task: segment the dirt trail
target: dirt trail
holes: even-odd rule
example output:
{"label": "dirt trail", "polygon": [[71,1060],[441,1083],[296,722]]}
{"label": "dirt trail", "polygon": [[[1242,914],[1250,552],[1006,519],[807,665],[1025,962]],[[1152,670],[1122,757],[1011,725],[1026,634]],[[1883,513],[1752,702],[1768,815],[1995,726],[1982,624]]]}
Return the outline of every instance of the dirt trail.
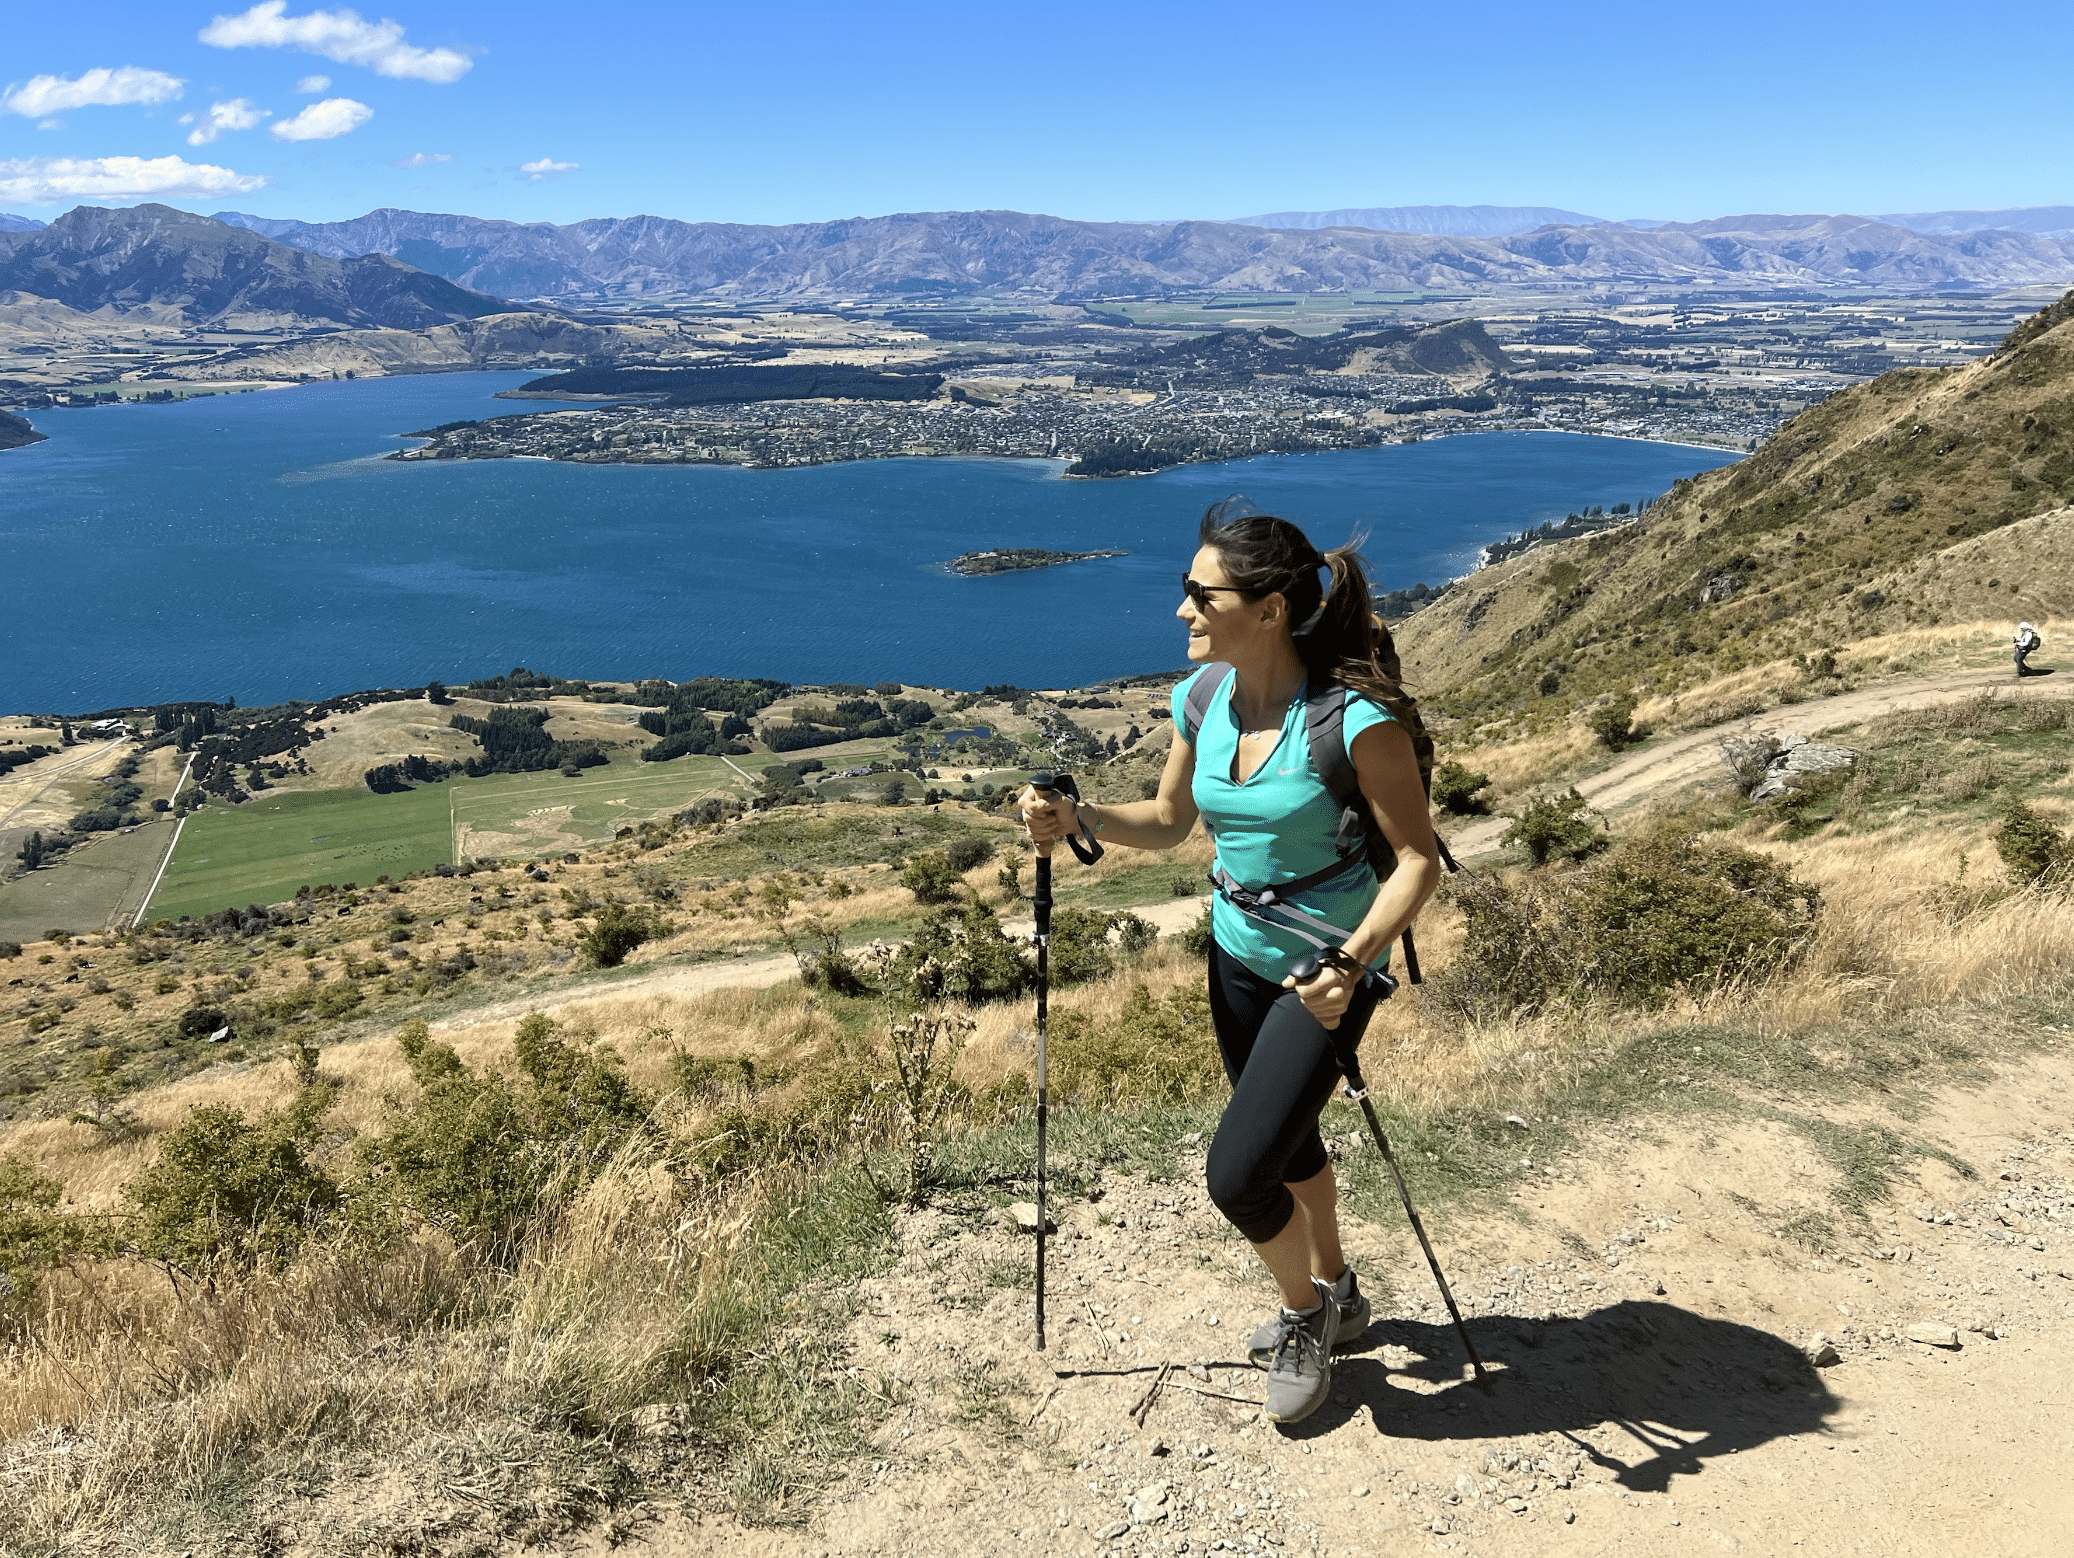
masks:
{"label": "dirt trail", "polygon": [[[1716,1120],[1714,1131],[1654,1140],[1646,1128],[1543,1163],[1526,1128],[1521,1153],[1537,1163],[1496,1216],[1435,1220],[1438,1249],[1496,1381],[1488,1395],[1465,1383],[1461,1354],[1400,1215],[1349,1221],[1349,1251],[1376,1302],[1376,1323],[1338,1362],[1330,1403],[1289,1431],[1256,1420],[1263,1379],[1242,1354],[1270,1290],[1201,1194],[1201,1154],[1186,1144],[1174,1184],[1110,1176],[1098,1197],[1060,1207],[1050,1297],[1052,1351],[1034,1353],[1027,1285],[994,1286],[1029,1250],[1004,1219],[959,1222],[930,1210],[905,1221],[896,1269],[869,1284],[849,1338],[855,1375],[884,1378],[898,1401],[871,1451],[802,1528],[769,1531],[683,1510],[639,1512],[615,1550],[665,1558],[724,1551],[736,1558],[960,1558],[985,1551],[1103,1555],[1452,1553],[1687,1558],[1699,1552],[2060,1555],[2074,1526],[2074,1483],[2054,1470],[2074,1448],[2074,1136],[2069,1124],[2073,1034],[1994,1067],[1983,1086],[1947,1090],[1907,1130],[1971,1163],[1975,1180],[1926,1158],[1875,1213],[1816,1258],[1772,1232],[1789,1213],[1823,1203],[1836,1173],[1801,1137],[1764,1119]],[[1140,1421],[1129,1414],[1168,1362],[1176,1366]],[[1351,1154],[1351,1114],[1335,1104],[1336,1145]],[[1908,1340],[1909,1326],[1944,1327],[1945,1344]],[[1810,1361],[1818,1330],[1836,1350]]]}
{"label": "dirt trail", "polygon": [[[1767,713],[1690,732],[1625,757],[1576,785],[1593,807],[1609,812],[1648,796],[1724,774],[1718,752],[1718,742],[1749,730],[1783,734],[1794,730],[1804,734],[1856,725],[1885,714],[1956,701],[1988,690],[2014,692],[2019,687],[2008,671],[1996,669],[1901,680],[1771,710]],[[1462,827],[1448,839],[1452,852],[1463,858],[1493,850],[1510,824],[1505,818],[1489,818]],[[2022,696],[2074,697],[2074,676],[2045,676],[2022,682]]]}
{"label": "dirt trail", "polygon": [[[798,975],[798,963],[788,952],[712,962],[688,967],[668,967],[583,985],[553,994],[516,998],[463,1012],[432,1023],[434,1031],[464,1030],[486,1023],[509,1021],[532,1011],[567,1012],[592,1004],[658,996],[693,997],[726,988],[766,989]],[[1174,935],[1195,922],[1207,898],[1190,897],[1137,906],[1130,911],[1152,922],[1163,935]],[[1028,918],[1002,920],[1003,931],[1011,937],[1026,937],[1034,933],[1034,922]]]}

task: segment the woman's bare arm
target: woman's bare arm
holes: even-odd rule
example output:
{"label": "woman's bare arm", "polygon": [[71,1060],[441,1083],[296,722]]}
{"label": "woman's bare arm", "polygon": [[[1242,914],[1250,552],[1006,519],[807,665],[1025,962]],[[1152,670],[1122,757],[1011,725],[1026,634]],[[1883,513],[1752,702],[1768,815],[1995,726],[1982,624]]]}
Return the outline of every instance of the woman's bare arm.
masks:
{"label": "woman's bare arm", "polygon": [[1146,850],[1174,848],[1188,836],[1199,816],[1191,791],[1195,751],[1176,730],[1156,799],[1124,803],[1088,802],[1078,807],[1070,799],[1051,791],[1042,798],[1026,787],[1020,800],[1025,823],[1034,842],[1051,842],[1077,832],[1084,816],[1092,829],[1099,822],[1098,838],[1104,843]]}

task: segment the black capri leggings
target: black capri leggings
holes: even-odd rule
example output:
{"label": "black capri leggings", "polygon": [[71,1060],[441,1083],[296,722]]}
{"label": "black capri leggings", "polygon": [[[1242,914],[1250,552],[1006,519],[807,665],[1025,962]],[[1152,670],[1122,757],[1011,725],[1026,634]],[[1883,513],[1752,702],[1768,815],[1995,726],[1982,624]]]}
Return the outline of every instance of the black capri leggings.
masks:
{"label": "black capri leggings", "polygon": [[1219,1124],[1207,1160],[1208,1193],[1223,1215],[1252,1243],[1266,1243],[1283,1231],[1296,1207],[1287,1185],[1312,1179],[1330,1163],[1316,1124],[1341,1075],[1332,1054],[1334,1037],[1356,1050],[1378,999],[1371,986],[1356,991],[1335,1035],[1308,1013],[1295,992],[1255,973],[1213,942],[1208,977],[1214,1028],[1233,1095]]}

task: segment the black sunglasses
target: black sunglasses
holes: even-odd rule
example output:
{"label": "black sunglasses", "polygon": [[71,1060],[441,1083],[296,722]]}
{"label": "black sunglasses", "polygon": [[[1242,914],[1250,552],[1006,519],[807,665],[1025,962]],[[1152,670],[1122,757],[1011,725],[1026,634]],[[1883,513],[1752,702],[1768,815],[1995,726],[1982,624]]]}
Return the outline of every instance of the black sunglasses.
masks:
{"label": "black sunglasses", "polygon": [[1225,591],[1235,593],[1246,593],[1241,588],[1233,586],[1206,586],[1194,580],[1188,573],[1184,572],[1181,577],[1181,582],[1186,598],[1199,608],[1207,608],[1211,603],[1211,596],[1218,591]]}

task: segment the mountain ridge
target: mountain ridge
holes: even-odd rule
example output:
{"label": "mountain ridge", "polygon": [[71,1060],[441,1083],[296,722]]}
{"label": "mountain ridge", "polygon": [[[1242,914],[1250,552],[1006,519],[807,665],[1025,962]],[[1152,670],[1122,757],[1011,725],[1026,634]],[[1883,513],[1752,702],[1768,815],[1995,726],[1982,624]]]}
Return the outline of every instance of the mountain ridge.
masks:
{"label": "mountain ridge", "polygon": [[43,229],[0,236],[0,291],[18,291],[88,312],[108,306],[123,311],[149,306],[178,308],[193,321],[258,326],[286,324],[419,328],[508,311],[510,304],[381,254],[340,259],[318,255],[244,229],[160,204],[124,208],[76,207]]}
{"label": "mountain ridge", "polygon": [[1345,208],[1326,211],[1289,211],[1228,219],[1235,224],[1272,228],[1305,228],[1355,227],[1384,231],[1472,237],[1508,236],[1548,225],[1596,225],[1605,219],[1559,208],[1542,206],[1423,205],[1398,207]]}
{"label": "mountain ridge", "polygon": [[1229,222],[1097,223],[1009,211],[903,213],[783,226],[683,222],[663,217],[597,218],[562,226],[383,208],[349,221],[282,228],[279,241],[338,259],[377,251],[475,289],[510,298],[547,299],[602,294],[784,300],[896,295],[951,296],[990,291],[1035,292],[1071,299],[1195,291],[1314,293],[1643,285],[1756,288],[2065,285],[2074,280],[2074,242],[2001,230],[1940,238],[1858,216],[1729,217],[1644,231],[1616,223],[1550,227],[1494,239],[1353,228],[1264,228]]}

